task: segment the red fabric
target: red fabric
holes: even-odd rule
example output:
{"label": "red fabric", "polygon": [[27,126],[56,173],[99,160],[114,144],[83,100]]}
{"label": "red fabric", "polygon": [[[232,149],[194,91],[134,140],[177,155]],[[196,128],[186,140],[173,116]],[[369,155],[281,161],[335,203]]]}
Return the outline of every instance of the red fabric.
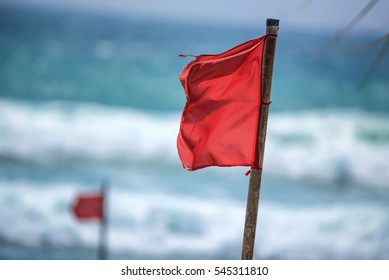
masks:
{"label": "red fabric", "polygon": [[101,193],[96,193],[94,194],[81,194],[77,197],[75,202],[73,206],[73,211],[75,216],[80,220],[95,219],[102,221],[103,219],[103,194]]}
{"label": "red fabric", "polygon": [[194,170],[210,166],[258,166],[257,145],[257,137],[261,98],[261,76],[263,49],[266,35],[244,43],[223,53],[215,55],[202,55],[198,56],[184,68],[179,78],[184,88],[187,100],[182,116],[177,143],[178,154],[185,169]]}

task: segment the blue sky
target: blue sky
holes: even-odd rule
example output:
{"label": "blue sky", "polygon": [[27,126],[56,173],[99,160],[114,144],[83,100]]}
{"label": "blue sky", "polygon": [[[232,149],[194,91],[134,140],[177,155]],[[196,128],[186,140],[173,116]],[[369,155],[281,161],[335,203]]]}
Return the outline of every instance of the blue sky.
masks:
{"label": "blue sky", "polygon": [[[22,4],[51,6],[65,8],[113,13],[125,15],[136,15],[142,17],[148,17],[175,20],[185,20],[193,22],[214,22],[223,24],[238,25],[257,24],[266,18],[271,17],[281,19],[282,26],[299,27],[303,26],[309,29],[339,29],[348,23],[371,0],[266,0],[186,0],[72,0],[0,0],[0,2],[9,2]],[[359,28],[376,31],[380,33],[387,33],[389,24],[388,14],[389,10],[389,1],[381,0],[372,8],[370,12],[357,26]]]}

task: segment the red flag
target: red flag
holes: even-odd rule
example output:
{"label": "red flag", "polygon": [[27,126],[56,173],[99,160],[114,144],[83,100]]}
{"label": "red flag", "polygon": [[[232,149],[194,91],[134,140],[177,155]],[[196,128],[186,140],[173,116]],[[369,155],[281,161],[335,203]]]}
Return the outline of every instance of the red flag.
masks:
{"label": "red flag", "polygon": [[76,217],[81,220],[94,219],[101,221],[103,220],[103,199],[104,201],[103,193],[91,193],[87,194],[81,194],[77,197],[72,209]]}
{"label": "red flag", "polygon": [[261,76],[263,51],[266,35],[244,43],[223,53],[215,55],[205,55],[195,56],[195,60],[191,61],[183,70],[179,78],[184,88],[187,101],[183,111],[177,143],[178,154],[185,169],[194,170],[210,166],[247,166],[258,167],[257,142],[258,127],[261,99]]}

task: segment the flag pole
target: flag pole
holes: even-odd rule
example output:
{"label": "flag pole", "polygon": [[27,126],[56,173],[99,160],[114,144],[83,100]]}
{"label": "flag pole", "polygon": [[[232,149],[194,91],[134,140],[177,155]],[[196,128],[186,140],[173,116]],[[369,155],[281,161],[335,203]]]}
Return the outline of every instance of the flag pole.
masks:
{"label": "flag pole", "polygon": [[[258,161],[259,169],[252,169],[250,173],[249,188],[248,192],[246,213],[241,260],[252,260],[253,256],[256,230],[258,211],[259,199],[263,164],[265,143],[269,109],[271,91],[272,79],[276,42],[276,36],[268,36],[266,40],[264,48],[262,72],[262,101],[260,113],[259,125],[257,143],[259,160]],[[267,19],[266,26],[266,35],[277,35],[279,27],[279,19]]]}
{"label": "flag pole", "polygon": [[107,243],[106,245],[107,239],[107,222],[106,207],[107,203],[106,200],[106,196],[108,189],[108,182],[104,180],[103,180],[101,184],[102,202],[102,218],[100,227],[99,238],[98,259],[101,260],[105,260],[107,257],[107,247],[106,249]]}

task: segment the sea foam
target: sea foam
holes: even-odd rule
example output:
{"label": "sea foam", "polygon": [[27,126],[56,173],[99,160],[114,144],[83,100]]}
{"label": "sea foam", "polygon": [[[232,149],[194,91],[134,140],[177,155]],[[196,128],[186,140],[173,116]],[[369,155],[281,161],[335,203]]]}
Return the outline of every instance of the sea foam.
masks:
{"label": "sea foam", "polygon": [[[136,163],[151,165],[166,165],[177,169],[180,165],[176,149],[176,138],[179,130],[180,112],[148,112],[125,108],[106,107],[100,105],[51,102],[37,104],[14,102],[2,100],[0,104],[0,158],[17,161],[51,165],[86,163],[119,163],[125,165]],[[333,109],[327,110],[284,112],[271,112],[269,117],[268,132],[265,154],[264,173],[295,180],[310,180],[333,183],[345,183],[381,187],[388,187],[389,178],[389,115],[355,110]]]}
{"label": "sea foam", "polygon": [[[107,195],[108,235],[108,248],[110,255],[135,256],[147,258],[194,258],[198,257],[215,258],[239,258],[242,238],[245,206],[244,202],[226,198],[205,198],[201,199],[188,195],[169,195],[163,192],[139,192],[126,189],[113,187]],[[256,258],[275,259],[325,259],[332,258],[383,259],[388,258],[389,239],[386,233],[388,228],[387,205],[357,201],[345,203],[324,203],[313,206],[301,204],[282,203],[266,200],[261,202],[260,216],[257,233]],[[2,206],[0,213],[0,238],[4,246],[16,245],[26,248],[39,249],[74,250],[78,249],[93,250],[98,246],[99,224],[92,222],[79,222],[73,216],[70,208],[78,192],[87,186],[63,183],[52,183],[39,184],[30,182],[1,180],[0,185],[0,202]]]}

